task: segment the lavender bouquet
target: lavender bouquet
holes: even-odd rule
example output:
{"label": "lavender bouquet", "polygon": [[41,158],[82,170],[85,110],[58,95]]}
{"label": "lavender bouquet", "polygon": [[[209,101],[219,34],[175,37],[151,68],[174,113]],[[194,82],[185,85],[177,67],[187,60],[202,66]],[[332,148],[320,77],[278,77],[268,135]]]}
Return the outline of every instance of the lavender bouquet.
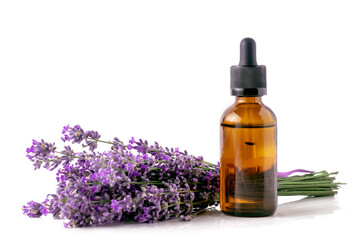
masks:
{"label": "lavender bouquet", "polygon": [[[58,169],[56,174],[57,184],[56,193],[47,195],[46,199],[41,203],[32,201],[23,207],[23,213],[30,217],[39,217],[43,215],[52,214],[54,218],[66,219],[65,227],[97,226],[115,222],[129,221],[146,222],[154,222],[174,218],[189,221],[191,217],[217,205],[219,201],[218,197],[220,181],[219,172],[220,165],[204,161],[202,157],[196,157],[176,148],[161,147],[156,141],[152,146],[147,141],[131,139],[127,145],[115,137],[112,141],[102,141],[97,131],[85,131],[77,124],[74,128],[66,125],[63,129],[61,139],[65,142],[73,144],[81,144],[88,151],[76,152],[69,146],[65,146],[63,150],[57,150],[54,143],[33,140],[32,146],[27,149],[27,156],[33,163],[36,170],[42,167],[51,171]],[[287,173],[279,173],[278,181],[279,185],[278,196],[286,195],[325,196],[334,195],[340,183],[334,183],[334,173],[320,172],[313,172],[300,176],[288,176],[294,172],[310,172],[305,170],[298,169]],[[110,149],[103,152],[95,152],[99,142],[109,144]]]}

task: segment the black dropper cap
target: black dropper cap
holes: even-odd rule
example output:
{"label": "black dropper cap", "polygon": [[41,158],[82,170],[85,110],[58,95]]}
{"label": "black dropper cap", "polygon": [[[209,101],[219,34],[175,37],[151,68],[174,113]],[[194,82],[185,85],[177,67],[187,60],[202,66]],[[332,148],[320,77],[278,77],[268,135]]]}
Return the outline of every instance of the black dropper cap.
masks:
{"label": "black dropper cap", "polygon": [[240,61],[239,65],[231,66],[231,95],[236,96],[259,96],[266,95],[267,91],[266,86],[266,67],[263,65],[257,65],[256,56],[256,42],[251,38],[244,38],[240,44]]}

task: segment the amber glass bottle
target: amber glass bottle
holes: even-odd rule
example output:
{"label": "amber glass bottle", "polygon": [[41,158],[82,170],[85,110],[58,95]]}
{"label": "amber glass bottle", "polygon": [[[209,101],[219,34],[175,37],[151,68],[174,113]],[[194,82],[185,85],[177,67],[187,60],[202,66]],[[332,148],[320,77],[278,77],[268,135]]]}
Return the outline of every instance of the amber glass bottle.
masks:
{"label": "amber glass bottle", "polygon": [[252,217],[273,215],[276,210],[277,204],[277,125],[276,118],[273,112],[266,106],[262,102],[261,96],[266,94],[266,70],[265,66],[257,65],[256,60],[256,49],[254,40],[247,38],[242,41],[240,46],[241,52],[241,56],[240,65],[231,67],[231,93],[236,96],[235,103],[224,112],[221,118],[221,123],[220,130],[221,134],[220,143],[221,157],[220,180],[220,207],[223,212],[231,215]]}

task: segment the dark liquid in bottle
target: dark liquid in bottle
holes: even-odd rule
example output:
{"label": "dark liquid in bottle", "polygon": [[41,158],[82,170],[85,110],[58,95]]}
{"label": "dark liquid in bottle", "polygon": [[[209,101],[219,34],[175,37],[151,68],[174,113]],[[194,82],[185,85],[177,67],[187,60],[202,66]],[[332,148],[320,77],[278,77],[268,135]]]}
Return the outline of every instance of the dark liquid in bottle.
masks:
{"label": "dark liquid in bottle", "polygon": [[226,190],[221,192],[220,200],[221,202],[221,210],[228,214],[240,216],[264,216],[271,215],[275,212],[277,205],[277,176],[276,153],[276,125],[262,126],[231,126],[223,124],[221,128],[222,142],[221,171],[220,169],[221,187]]}

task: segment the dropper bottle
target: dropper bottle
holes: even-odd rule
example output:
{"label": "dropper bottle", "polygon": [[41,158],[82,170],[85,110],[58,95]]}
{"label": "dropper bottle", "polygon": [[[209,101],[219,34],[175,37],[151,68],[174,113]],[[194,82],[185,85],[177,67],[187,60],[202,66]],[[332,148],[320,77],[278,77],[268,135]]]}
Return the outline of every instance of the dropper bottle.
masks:
{"label": "dropper bottle", "polygon": [[258,65],[256,58],[256,44],[254,40],[250,38],[244,38],[240,44],[240,64],[231,67],[231,95],[235,96],[235,103],[226,109],[221,118],[220,135],[221,164],[220,171],[220,207],[223,212],[227,214],[239,216],[252,217],[268,216],[275,213],[277,206],[277,123],[275,115],[262,101],[262,96],[267,94],[266,81],[266,67],[263,65]]}

